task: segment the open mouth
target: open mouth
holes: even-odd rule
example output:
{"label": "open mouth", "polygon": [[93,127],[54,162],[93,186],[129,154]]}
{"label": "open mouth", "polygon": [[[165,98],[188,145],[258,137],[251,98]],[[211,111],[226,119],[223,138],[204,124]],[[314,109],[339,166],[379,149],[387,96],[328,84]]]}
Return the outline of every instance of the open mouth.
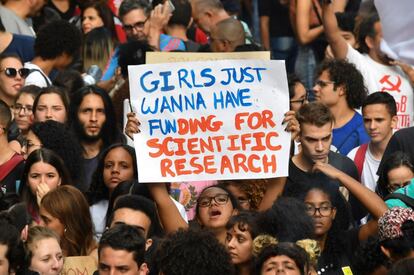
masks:
{"label": "open mouth", "polygon": [[210,211],[210,217],[213,218],[219,217],[221,215],[221,211],[219,210],[215,210],[217,209]]}

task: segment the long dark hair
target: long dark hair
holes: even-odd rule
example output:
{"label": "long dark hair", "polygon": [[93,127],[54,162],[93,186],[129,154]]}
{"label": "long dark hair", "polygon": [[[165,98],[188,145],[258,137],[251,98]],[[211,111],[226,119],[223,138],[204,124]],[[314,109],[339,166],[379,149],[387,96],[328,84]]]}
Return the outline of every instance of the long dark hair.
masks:
{"label": "long dark hair", "polygon": [[410,169],[414,174],[414,167],[413,162],[410,156],[405,153],[401,151],[396,151],[390,155],[383,161],[383,165],[380,171],[380,174],[377,183],[377,188],[376,192],[381,198],[385,198],[389,193],[388,188],[389,182],[388,177],[388,173],[392,170],[399,167],[404,166]]}
{"label": "long dark hair", "polygon": [[325,183],[316,183],[307,190],[305,197],[311,190],[316,190],[320,191],[328,196],[331,205],[337,209],[337,214],[332,222],[331,228],[328,231],[324,249],[323,247],[321,256],[318,261],[318,266],[332,264],[332,268],[335,269],[339,267],[341,256],[344,253],[346,245],[346,238],[341,238],[346,223],[348,222],[348,227],[350,217],[343,217],[350,213],[345,212],[342,208],[342,202],[343,198],[338,188],[332,187],[332,185]]}
{"label": "long dark hair", "polygon": [[127,144],[118,143],[110,146],[101,154],[98,163],[97,168],[93,175],[92,182],[89,189],[87,193],[90,206],[91,205],[100,201],[104,199],[109,199],[109,191],[103,180],[103,173],[105,161],[106,157],[110,151],[116,148],[122,148],[129,153],[132,159],[133,174],[133,178],[136,179],[138,178],[138,172],[137,168],[136,161],[135,149]]}
{"label": "long dark hair", "polygon": [[113,40],[118,41],[114,22],[114,16],[112,12],[106,4],[106,2],[98,1],[90,1],[83,4],[82,3],[81,10],[81,19],[83,22],[83,15],[86,9],[91,8],[95,9],[102,20],[105,28],[108,29],[111,34]]}
{"label": "long dark hair", "polygon": [[69,112],[69,122],[70,126],[77,135],[79,139],[82,137],[83,127],[80,123],[78,118],[78,114],[79,108],[85,96],[90,94],[94,94],[100,96],[104,103],[105,113],[106,119],[101,131],[102,131],[101,135],[103,142],[103,149],[111,145],[111,144],[124,141],[124,138],[120,130],[116,127],[117,123],[116,117],[111,99],[106,91],[96,86],[92,85],[83,88],[74,93],[71,98],[71,102]]}
{"label": "long dark hair", "polygon": [[28,178],[30,170],[33,164],[40,162],[46,163],[54,167],[57,171],[61,179],[61,185],[71,184],[69,173],[66,168],[62,159],[55,153],[51,150],[45,148],[41,148],[34,151],[28,156],[22,176],[20,185],[19,190],[19,194],[21,194],[22,200],[26,203],[28,208],[33,212],[38,213],[39,211],[39,207],[36,199],[36,195],[32,193],[28,185]]}

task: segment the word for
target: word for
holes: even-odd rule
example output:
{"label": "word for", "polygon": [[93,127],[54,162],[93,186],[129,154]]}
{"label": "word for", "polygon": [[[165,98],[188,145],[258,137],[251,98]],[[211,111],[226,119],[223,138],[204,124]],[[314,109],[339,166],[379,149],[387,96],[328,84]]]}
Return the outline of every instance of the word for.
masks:
{"label": "word for", "polygon": [[265,68],[239,67],[241,68],[223,68],[218,72],[213,72],[212,68],[205,68],[201,70],[187,69],[180,69],[173,75],[172,71],[164,71],[160,72],[156,75],[153,71],[150,70],[141,75],[139,82],[141,89],[148,94],[156,91],[166,92],[175,90],[178,86],[180,89],[185,88],[191,89],[193,88],[210,87],[214,85],[218,82],[222,85],[227,86],[236,83],[246,83],[261,82],[262,78],[262,71],[268,70]]}

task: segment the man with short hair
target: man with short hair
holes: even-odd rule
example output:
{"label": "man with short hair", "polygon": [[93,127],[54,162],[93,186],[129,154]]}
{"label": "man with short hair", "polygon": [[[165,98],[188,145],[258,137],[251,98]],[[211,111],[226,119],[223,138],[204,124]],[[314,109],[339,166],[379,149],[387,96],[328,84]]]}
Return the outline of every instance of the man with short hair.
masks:
{"label": "man with short hair", "polygon": [[83,149],[85,178],[83,182],[89,187],[93,173],[97,166],[99,155],[103,150],[112,144],[124,141],[122,134],[116,126],[116,121],[115,114],[111,99],[106,91],[95,86],[88,86],[78,91],[72,96],[69,111],[69,124],[77,137]]}
{"label": "man with short hair", "polygon": [[367,97],[362,106],[362,113],[364,122],[364,126],[371,139],[370,142],[353,149],[348,155],[349,158],[353,160],[357,167],[361,182],[372,191],[376,191],[377,182],[378,178],[377,171],[387,145],[393,134],[393,129],[397,122],[397,107],[394,99],[390,94],[382,92],[376,92]]}
{"label": "man with short hair", "polygon": [[[223,6],[222,2],[219,0],[191,0],[192,10],[192,15],[194,20],[198,27],[202,29],[206,34],[210,35],[214,26],[218,24],[221,21],[232,17],[226,12]],[[248,29],[244,29],[245,37],[253,37]],[[245,42],[250,45],[251,41],[246,41]]]}
{"label": "man with short hair", "polygon": [[245,41],[245,36],[242,25],[239,20],[230,17],[219,22],[214,26],[212,28],[210,36],[210,46],[213,52],[234,52],[237,46],[244,45]]}
{"label": "man with short hair", "polygon": [[98,246],[98,267],[99,275],[104,275],[109,274],[113,275],[117,274],[136,275],[144,275],[148,274],[148,268],[145,262],[145,240],[138,229],[132,226],[124,224],[119,224],[104,232]]}
{"label": "man with short hair", "polygon": [[398,120],[396,127],[398,129],[412,126],[414,119],[414,101],[413,88],[407,76],[402,67],[391,65],[391,60],[381,51],[380,47],[382,36],[382,30],[381,23],[377,14],[370,15],[363,19],[359,26],[358,36],[359,52],[351,47],[342,36],[338,27],[337,21],[330,1],[326,0],[323,6],[323,23],[326,37],[331,47],[334,57],[340,59],[346,59],[360,70],[364,78],[365,83],[369,93],[373,93],[379,91],[390,93],[394,98],[398,106],[397,110]]}
{"label": "man with short hair", "polygon": [[44,0],[7,0],[3,1],[1,6],[0,4],[0,17],[3,24],[7,32],[10,32],[15,34],[26,35],[30,36],[35,37],[35,33],[32,26],[31,17],[38,15],[40,11],[47,2]]}
{"label": "man with short hair", "polygon": [[356,69],[354,65],[343,60],[337,60],[336,59],[323,61],[316,74],[316,79],[314,89],[315,96],[317,101],[321,102],[327,106],[334,117],[334,126],[332,140],[332,145],[336,146],[336,151],[344,155],[348,154],[350,150],[369,141],[369,138],[365,131],[363,123],[362,116],[354,110],[359,108],[366,97],[367,92],[363,80],[361,73]]}
{"label": "man with short hair", "polygon": [[39,29],[35,42],[35,58],[30,62],[25,63],[25,68],[31,69],[31,72],[26,79],[25,85],[35,85],[39,87],[47,87],[52,85],[49,76],[53,69],[62,70],[68,67],[71,63],[75,55],[80,51],[81,43],[81,34],[78,28],[64,20],[55,20],[46,24]]}
{"label": "man with short hair", "polygon": [[4,101],[0,100],[0,188],[1,188],[0,192],[5,193],[16,193],[16,182],[20,180],[23,172],[24,166],[24,160],[22,156],[18,154],[10,147],[8,142],[7,135],[11,123],[12,117],[11,112],[9,107]]}
{"label": "man with short hair", "polygon": [[114,206],[112,214],[108,222],[109,226],[112,227],[118,224],[126,224],[137,227],[143,233],[145,238],[148,239],[154,236],[162,237],[162,229],[160,224],[158,218],[154,202],[142,196],[138,195],[125,195],[118,198]]}
{"label": "man with short hair", "polygon": [[[185,50],[184,44],[180,39],[172,37],[163,33],[163,28],[166,26],[171,13],[168,2],[167,0],[163,5],[158,5],[152,9],[150,3],[145,0],[123,0],[119,9],[119,16],[128,39],[129,40],[147,40],[150,45],[163,51],[181,50]],[[174,47],[170,46],[174,44]]]}
{"label": "man with short hair", "polygon": [[[299,153],[291,158],[289,165],[289,174],[283,192],[283,196],[291,196],[298,197],[307,189],[309,184],[316,181],[325,181],[335,185],[339,188],[341,185],[338,180],[331,180],[322,173],[314,173],[313,169],[316,163],[326,163],[356,180],[358,180],[358,175],[357,170],[352,160],[340,154],[330,151],[333,134],[334,118],[328,107],[319,102],[312,102],[302,106],[297,113],[296,117],[300,125],[299,137],[301,144],[301,149]],[[352,212],[355,220],[358,220],[365,216],[366,212],[361,208],[360,204],[353,196],[349,196],[349,202],[352,208]],[[348,197],[347,190],[341,190]]]}

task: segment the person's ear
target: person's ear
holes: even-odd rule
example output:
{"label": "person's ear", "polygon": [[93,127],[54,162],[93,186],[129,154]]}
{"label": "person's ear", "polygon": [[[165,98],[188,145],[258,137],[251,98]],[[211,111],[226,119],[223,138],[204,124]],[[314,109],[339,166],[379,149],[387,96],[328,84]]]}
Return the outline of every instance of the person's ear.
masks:
{"label": "person's ear", "polygon": [[380,247],[381,251],[388,259],[392,259],[391,253],[390,250],[381,245]]}
{"label": "person's ear", "polygon": [[333,221],[335,218],[337,213],[337,209],[334,207],[332,210],[331,216]]}
{"label": "person's ear", "polygon": [[396,115],[392,117],[391,122],[391,128],[395,129],[397,125],[398,121],[398,117]]}
{"label": "person's ear", "polygon": [[374,39],[372,37],[368,36],[366,36],[364,40],[365,40],[365,43],[368,47],[370,49],[374,48]]}
{"label": "person's ear", "polygon": [[146,241],[145,247],[145,251],[148,251],[151,246],[152,246],[153,242],[154,241],[150,238],[149,237]]}
{"label": "person's ear", "polygon": [[232,214],[232,216],[234,216],[238,214],[239,212],[239,210],[235,208],[234,207]]}
{"label": "person's ear", "polygon": [[142,263],[140,267],[139,268],[139,275],[145,275],[149,274],[149,269],[146,263]]}
{"label": "person's ear", "polygon": [[28,234],[29,225],[25,225],[25,226],[21,232],[21,236],[20,237],[23,242],[25,242],[27,240]]}

